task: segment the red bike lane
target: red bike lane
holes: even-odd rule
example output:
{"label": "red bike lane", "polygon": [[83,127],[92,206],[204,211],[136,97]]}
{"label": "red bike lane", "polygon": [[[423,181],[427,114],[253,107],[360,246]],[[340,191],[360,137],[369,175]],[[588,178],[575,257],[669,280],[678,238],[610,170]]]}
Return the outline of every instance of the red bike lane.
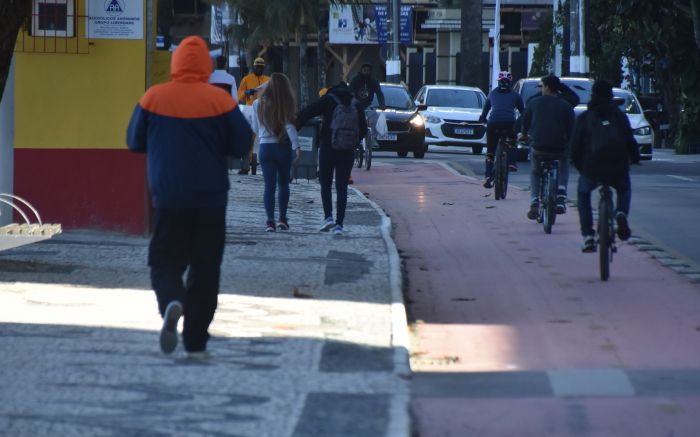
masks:
{"label": "red bike lane", "polygon": [[[485,190],[477,180],[458,175],[439,164],[401,161],[395,164],[377,163],[370,172],[354,171],[355,186],[384,208],[394,224],[394,238],[405,264],[404,287],[412,334],[412,412],[417,436],[700,436],[700,311],[700,288],[632,245],[622,242],[611,266],[611,280],[600,282],[597,254],[581,254],[576,208],[558,217],[551,235],[545,235],[541,226],[525,218],[530,194],[510,187],[506,200],[494,201],[493,190]],[[634,198],[630,223],[634,234]]]}

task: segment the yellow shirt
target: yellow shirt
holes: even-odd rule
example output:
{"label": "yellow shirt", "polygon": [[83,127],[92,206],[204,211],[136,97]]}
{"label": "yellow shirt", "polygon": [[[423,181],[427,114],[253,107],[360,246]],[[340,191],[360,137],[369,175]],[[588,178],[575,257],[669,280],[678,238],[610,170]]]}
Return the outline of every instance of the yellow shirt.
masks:
{"label": "yellow shirt", "polygon": [[269,80],[269,76],[263,75],[258,76],[253,73],[249,73],[248,75],[244,76],[242,80],[238,89],[238,101],[243,104],[250,105],[257,99],[258,95],[246,96],[245,93],[247,90],[254,89],[258,87],[263,84]]}

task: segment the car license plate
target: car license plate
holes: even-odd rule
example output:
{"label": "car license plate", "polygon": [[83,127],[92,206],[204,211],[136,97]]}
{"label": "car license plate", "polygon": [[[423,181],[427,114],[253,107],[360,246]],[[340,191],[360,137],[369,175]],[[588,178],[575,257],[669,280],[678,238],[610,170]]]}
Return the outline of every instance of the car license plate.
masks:
{"label": "car license plate", "polygon": [[388,133],[384,135],[378,135],[377,138],[378,140],[389,141],[397,141],[397,134],[392,133]]}
{"label": "car license plate", "polygon": [[454,130],[455,134],[460,135],[473,135],[474,133],[474,129],[472,128],[455,128]]}

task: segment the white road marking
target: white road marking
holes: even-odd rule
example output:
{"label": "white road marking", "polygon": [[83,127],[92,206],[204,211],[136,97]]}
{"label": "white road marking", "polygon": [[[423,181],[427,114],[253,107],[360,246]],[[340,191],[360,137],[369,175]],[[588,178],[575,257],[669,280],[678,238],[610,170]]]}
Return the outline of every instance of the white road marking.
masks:
{"label": "white road marking", "polygon": [[692,178],[683,176],[675,175],[667,175],[667,176],[672,178],[690,182],[697,182],[699,181],[695,178]]}

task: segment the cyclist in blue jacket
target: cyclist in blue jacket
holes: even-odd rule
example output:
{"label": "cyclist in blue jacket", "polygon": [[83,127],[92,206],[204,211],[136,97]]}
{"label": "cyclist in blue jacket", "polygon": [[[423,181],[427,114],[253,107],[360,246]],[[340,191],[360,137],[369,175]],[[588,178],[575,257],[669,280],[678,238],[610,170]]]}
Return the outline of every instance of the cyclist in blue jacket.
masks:
{"label": "cyclist in blue jacket", "polygon": [[[522,96],[511,89],[512,79],[511,73],[507,71],[501,71],[498,75],[498,86],[490,92],[487,99],[480,118],[480,122],[487,122],[487,150],[485,164],[485,181],[483,185],[486,188],[491,188],[493,184],[494,153],[500,138],[499,132],[504,130],[508,132],[507,137],[515,141],[516,137],[515,125],[516,119],[515,109],[521,114],[525,111]],[[511,164],[511,170],[515,172],[518,168]],[[513,161],[509,157],[509,162]]]}

